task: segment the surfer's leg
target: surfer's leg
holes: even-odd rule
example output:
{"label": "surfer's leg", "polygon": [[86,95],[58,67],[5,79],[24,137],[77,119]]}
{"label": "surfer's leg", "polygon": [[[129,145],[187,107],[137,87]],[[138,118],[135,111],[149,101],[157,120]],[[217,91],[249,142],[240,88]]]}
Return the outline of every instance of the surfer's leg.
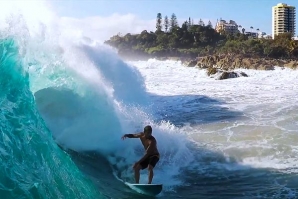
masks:
{"label": "surfer's leg", "polygon": [[155,156],[150,157],[148,168],[148,184],[151,184],[152,182],[152,181],[154,174],[153,170],[156,164],[159,160],[159,157],[158,157],[154,155]]}
{"label": "surfer's leg", "polygon": [[139,165],[135,167],[134,169],[135,175],[135,179],[137,185],[139,182],[140,176],[140,172],[141,166]]}
{"label": "surfer's leg", "polygon": [[149,164],[148,167],[148,184],[151,184],[152,182],[153,177],[154,175],[153,170],[153,166]]}

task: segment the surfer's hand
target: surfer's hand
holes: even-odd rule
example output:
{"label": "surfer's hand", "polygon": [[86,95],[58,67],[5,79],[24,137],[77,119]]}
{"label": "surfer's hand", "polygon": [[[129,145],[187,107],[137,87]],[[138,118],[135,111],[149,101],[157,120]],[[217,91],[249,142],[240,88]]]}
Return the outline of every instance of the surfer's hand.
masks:
{"label": "surfer's hand", "polygon": [[126,135],[124,135],[120,138],[123,140],[127,138]]}

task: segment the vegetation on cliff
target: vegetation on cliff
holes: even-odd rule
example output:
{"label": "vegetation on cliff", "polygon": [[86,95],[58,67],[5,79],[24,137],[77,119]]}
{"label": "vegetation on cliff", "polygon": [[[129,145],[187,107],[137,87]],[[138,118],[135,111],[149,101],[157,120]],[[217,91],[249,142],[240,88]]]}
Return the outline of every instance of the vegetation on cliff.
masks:
{"label": "vegetation on cliff", "polygon": [[298,58],[298,41],[292,40],[290,33],[286,33],[276,36],[274,40],[262,38],[253,39],[239,31],[239,33],[233,35],[222,32],[220,34],[214,30],[210,21],[206,26],[201,19],[196,25],[189,17],[189,20],[184,22],[181,27],[178,24],[176,15],[172,14],[170,20],[166,15],[163,21],[161,14],[158,12],[156,22],[156,31],[154,32],[143,31],[139,34],[128,34],[121,36],[120,34],[113,36],[108,40],[105,43],[118,49],[119,55],[126,57],[142,57],[146,58],[151,57],[179,57],[194,58],[209,55],[221,55],[225,54],[234,55],[241,55],[244,57],[264,57],[277,59],[284,58]]}

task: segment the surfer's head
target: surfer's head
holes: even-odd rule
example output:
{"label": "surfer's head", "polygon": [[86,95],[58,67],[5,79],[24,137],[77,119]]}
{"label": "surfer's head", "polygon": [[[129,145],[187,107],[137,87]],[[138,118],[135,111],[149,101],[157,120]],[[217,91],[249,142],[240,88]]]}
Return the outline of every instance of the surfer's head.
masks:
{"label": "surfer's head", "polygon": [[144,132],[146,138],[147,136],[147,138],[151,136],[152,132],[152,127],[149,125],[148,125],[144,127]]}

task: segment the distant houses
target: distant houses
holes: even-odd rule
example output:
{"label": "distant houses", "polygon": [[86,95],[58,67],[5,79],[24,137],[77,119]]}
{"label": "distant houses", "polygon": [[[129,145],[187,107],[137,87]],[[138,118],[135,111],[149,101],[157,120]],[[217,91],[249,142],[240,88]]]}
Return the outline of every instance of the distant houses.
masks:
{"label": "distant houses", "polygon": [[[296,10],[295,6],[291,6],[284,3],[280,3],[272,7],[272,35],[265,35],[267,34],[258,30],[260,29],[256,29],[256,31],[247,31],[240,25],[239,25],[233,20],[226,21],[221,19],[216,23],[215,28],[216,31],[221,34],[233,34],[242,33],[250,37],[251,38],[257,38],[274,39],[274,36],[284,33],[292,33],[292,39],[294,40],[298,40],[298,36],[295,36],[296,22]],[[253,27],[250,27],[251,30],[253,30]]]}
{"label": "distant houses", "polygon": [[[270,38],[268,37],[263,37],[267,34],[266,33],[258,31],[260,30],[258,29],[257,28],[257,32],[249,31],[245,31],[245,30],[242,26],[237,24],[234,20],[230,20],[228,21],[220,19],[216,24],[215,27],[216,32],[220,33],[221,34],[234,34],[241,33],[246,35],[251,38]],[[240,31],[239,28],[242,28]],[[252,27],[249,28],[253,29]]]}
{"label": "distant houses", "polygon": [[248,36],[250,38],[259,38],[259,33],[255,32],[245,32],[244,34]]}
{"label": "distant houses", "polygon": [[226,34],[235,34],[239,33],[238,26],[236,22],[232,20],[231,20],[228,22],[224,20],[220,19],[219,22],[218,20],[215,26],[215,29],[218,33],[223,34],[223,33]]}

